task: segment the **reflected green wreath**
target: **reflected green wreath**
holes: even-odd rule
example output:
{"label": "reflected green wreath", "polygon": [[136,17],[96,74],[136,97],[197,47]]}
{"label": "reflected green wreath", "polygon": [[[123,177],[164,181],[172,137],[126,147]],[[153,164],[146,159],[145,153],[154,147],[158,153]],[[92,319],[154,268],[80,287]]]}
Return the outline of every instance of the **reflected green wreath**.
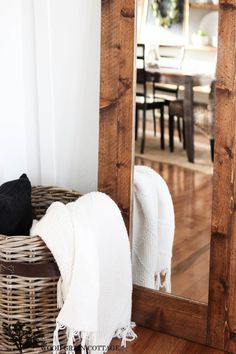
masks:
{"label": "reflected green wreath", "polygon": [[151,7],[153,15],[155,16],[159,25],[168,28],[170,28],[174,23],[178,23],[182,21],[183,12],[182,10],[182,6],[180,6],[179,0],[153,0]]}

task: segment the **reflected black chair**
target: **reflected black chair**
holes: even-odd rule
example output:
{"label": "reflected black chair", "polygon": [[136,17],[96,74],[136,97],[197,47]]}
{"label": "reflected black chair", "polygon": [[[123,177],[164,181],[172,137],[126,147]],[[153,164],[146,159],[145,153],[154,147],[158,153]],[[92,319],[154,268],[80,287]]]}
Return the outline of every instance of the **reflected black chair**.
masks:
{"label": "reflected black chair", "polygon": [[[144,69],[146,68],[145,59],[145,44],[143,44],[139,43],[138,45],[137,43],[137,57],[136,55],[137,61],[137,68],[140,69]],[[153,120],[154,132],[154,136],[156,136],[156,122],[155,111],[153,108]],[[140,88],[137,88],[137,93],[136,96],[140,97],[144,97],[144,90],[145,91],[142,86],[141,92],[139,91],[138,90]],[[139,99],[140,102],[138,103],[143,103],[144,100]],[[143,82],[137,82],[137,84],[143,84]],[[150,98],[153,96],[150,96],[149,99],[150,101]],[[136,135],[136,140],[137,138],[137,133]],[[146,92],[145,92],[146,95],[148,93]],[[151,95],[153,94],[152,92]]]}
{"label": "reflected black chair", "polygon": [[[160,68],[164,67],[165,68],[178,69],[182,69],[181,68],[185,53],[185,47],[182,45],[158,45],[158,64]],[[179,89],[178,85],[158,83],[153,85],[153,94],[155,97],[163,99],[165,101],[165,105],[169,108],[170,103],[174,101],[178,98]],[[177,125],[179,140],[182,141],[182,134],[180,118],[177,118]],[[185,145],[185,140],[184,143]]]}
{"label": "reflected black chair", "polygon": [[[158,45],[158,66],[161,68],[182,69],[181,68],[184,57],[185,51],[185,47],[182,45]],[[178,97],[179,85],[174,85],[159,83],[153,85],[154,93],[156,96],[165,100],[165,104],[167,105]]]}
{"label": "reflected black chair", "polygon": [[156,120],[155,111],[158,110],[160,111],[160,123],[161,145],[161,149],[165,149],[164,132],[164,100],[156,98],[153,96],[148,97],[147,92],[147,82],[150,82],[153,86],[154,82],[153,77],[147,73],[145,69],[137,69],[137,82],[139,89],[142,88],[141,91],[136,92],[136,104],[135,127],[135,139],[139,138],[138,137],[139,112],[142,111],[143,115],[142,134],[141,149],[140,151],[143,155],[145,147],[146,129],[146,115],[147,111],[152,110],[154,117],[154,131],[156,127]]}
{"label": "reflected black chair", "polygon": [[[209,95],[209,99],[208,104],[204,104],[194,103],[194,125],[199,128],[202,133],[207,136],[210,142],[211,154],[211,158],[213,162],[214,158],[214,151],[215,119],[215,80],[212,80],[211,87]],[[185,140],[186,142],[185,130],[184,111],[184,107],[183,100],[178,99],[170,103],[169,108],[169,139],[170,151],[173,152],[174,150],[174,126],[175,122],[174,120],[175,116],[178,120],[182,119],[183,135],[183,148],[185,149],[186,145]]]}
{"label": "reflected black chair", "polygon": [[144,69],[145,69],[145,44],[139,44],[141,43],[137,44],[137,57],[136,55],[137,61],[137,68]]}

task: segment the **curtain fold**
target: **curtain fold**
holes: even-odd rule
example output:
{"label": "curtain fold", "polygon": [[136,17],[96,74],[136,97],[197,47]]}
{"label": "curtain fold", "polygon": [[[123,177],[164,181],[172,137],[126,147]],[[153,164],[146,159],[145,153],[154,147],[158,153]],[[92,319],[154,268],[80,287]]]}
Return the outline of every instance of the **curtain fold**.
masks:
{"label": "curtain fold", "polygon": [[97,189],[99,123],[100,47],[100,41],[101,1],[87,0],[83,2],[72,0],[0,0],[0,74],[1,78],[0,85],[0,183],[10,179],[18,178],[21,173],[26,172],[29,176],[33,184],[54,185],[70,188],[78,189],[83,193]]}
{"label": "curtain fold", "polygon": [[140,43],[144,43],[145,38],[144,33],[145,35],[145,30],[147,18],[149,2],[149,0],[137,0],[137,42]]}

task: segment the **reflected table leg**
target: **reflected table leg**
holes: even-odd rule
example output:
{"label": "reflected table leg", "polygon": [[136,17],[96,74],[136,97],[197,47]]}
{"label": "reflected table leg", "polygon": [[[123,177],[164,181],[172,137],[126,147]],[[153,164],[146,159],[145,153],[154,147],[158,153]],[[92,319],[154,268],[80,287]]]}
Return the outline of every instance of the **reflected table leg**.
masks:
{"label": "reflected table leg", "polygon": [[191,76],[186,76],[185,79],[185,83],[184,104],[184,111],[185,131],[185,135],[186,147],[187,157],[189,162],[194,163],[194,126],[193,105],[193,81]]}

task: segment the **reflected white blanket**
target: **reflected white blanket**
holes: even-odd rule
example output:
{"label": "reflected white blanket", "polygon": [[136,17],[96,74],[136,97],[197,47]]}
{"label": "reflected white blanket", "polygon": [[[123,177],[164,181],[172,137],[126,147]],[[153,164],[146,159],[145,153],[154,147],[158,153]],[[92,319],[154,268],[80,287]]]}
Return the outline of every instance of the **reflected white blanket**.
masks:
{"label": "reflected white blanket", "polygon": [[144,166],[135,166],[134,171],[134,201],[133,224],[132,253],[132,260],[133,282],[135,284],[158,290],[162,287],[168,292],[171,292],[171,265],[172,251],[174,236],[175,225],[174,210],[171,196],[167,185],[162,177],[151,168]]}
{"label": "reflected white blanket", "polygon": [[43,239],[55,258],[61,273],[62,283],[58,288],[58,299],[61,300],[60,287],[62,291],[62,307],[57,319],[57,325],[54,335],[54,354],[60,353],[59,347],[58,330],[67,327],[68,345],[67,354],[74,353],[73,344],[75,337],[79,336],[82,342],[82,353],[87,353],[86,346],[90,354],[106,352],[111,340],[115,336],[122,339],[121,345],[125,346],[126,340],[133,340],[136,336],[132,330],[130,321],[131,313],[131,302],[132,290],[130,248],[127,232],[120,212],[116,204],[109,197],[102,193],[94,192],[86,195],[73,202],[66,205],[56,201],[49,208],[45,216],[31,228],[31,235],[39,235]]}

